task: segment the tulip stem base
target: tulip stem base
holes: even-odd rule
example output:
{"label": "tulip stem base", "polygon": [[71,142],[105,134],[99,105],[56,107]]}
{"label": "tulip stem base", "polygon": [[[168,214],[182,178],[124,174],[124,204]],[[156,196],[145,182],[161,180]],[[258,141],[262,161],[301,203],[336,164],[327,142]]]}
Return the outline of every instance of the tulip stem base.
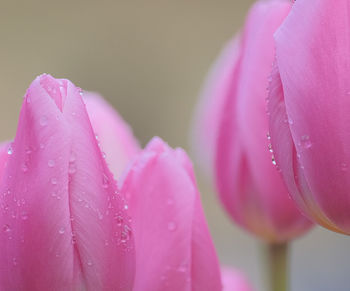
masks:
{"label": "tulip stem base", "polygon": [[287,274],[288,268],[287,264],[288,258],[288,243],[283,243],[281,244],[270,244],[264,245],[264,266],[266,277],[266,290],[271,291],[288,291],[288,281]]}

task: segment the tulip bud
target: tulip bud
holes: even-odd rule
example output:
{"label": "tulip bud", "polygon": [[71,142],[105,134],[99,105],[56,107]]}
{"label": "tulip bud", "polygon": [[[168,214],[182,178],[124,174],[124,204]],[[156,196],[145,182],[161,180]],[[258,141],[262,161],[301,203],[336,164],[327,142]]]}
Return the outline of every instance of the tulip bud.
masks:
{"label": "tulip bud", "polygon": [[[80,90],[67,80],[54,78],[48,75],[41,75],[31,85],[26,94],[22,108],[15,140],[8,148],[6,165],[2,171],[0,190],[1,207],[0,212],[1,233],[0,238],[0,285],[2,290],[130,290],[133,284],[135,260],[132,235],[125,239],[122,229],[129,227],[129,216],[123,199],[118,193],[117,186],[101,154],[82,99]],[[114,217],[114,213],[119,213],[123,220],[122,227],[116,225]]]}
{"label": "tulip bud", "polygon": [[350,134],[350,84],[349,69],[350,65],[349,44],[349,0],[332,1],[309,0],[296,2],[291,13],[275,35],[276,47],[276,63],[272,78],[269,107],[270,117],[270,131],[276,159],[291,196],[305,214],[314,221],[325,227],[334,231],[350,234]]}
{"label": "tulip bud", "polygon": [[267,86],[275,53],[273,35],[290,11],[291,5],[290,1],[271,0],[257,2],[250,11],[240,36],[226,47],[221,58],[210,79],[209,89],[205,93],[196,120],[197,147],[202,150],[208,149],[206,153],[213,169],[217,191],[223,205],[233,220],[245,229],[265,240],[272,243],[279,243],[287,241],[300,235],[310,228],[310,222],[301,215],[288,195],[287,190],[274,164],[273,153],[268,136],[268,119],[266,111]]}
{"label": "tulip bud", "polygon": [[158,138],[154,138],[129,168],[122,186],[122,191],[128,199],[128,204],[130,208],[135,241],[136,259],[136,270],[134,291],[158,291],[189,290],[200,291],[204,290],[221,291],[220,271],[216,254],[207,226],[201,205],[199,195],[195,181],[191,163],[183,150],[179,149],[173,150]]}

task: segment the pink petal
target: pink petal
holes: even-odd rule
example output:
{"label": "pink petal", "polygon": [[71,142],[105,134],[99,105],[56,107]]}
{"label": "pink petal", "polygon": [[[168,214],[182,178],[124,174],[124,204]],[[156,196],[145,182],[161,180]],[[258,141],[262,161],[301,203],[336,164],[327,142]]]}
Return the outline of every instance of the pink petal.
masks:
{"label": "pink petal", "polygon": [[87,111],[89,115],[92,126],[100,144],[102,150],[105,154],[107,163],[112,172],[119,178],[126,166],[140,149],[139,143],[135,138],[130,127],[119,115],[102,97],[95,93],[88,92],[84,92],[84,103],[85,101]]}
{"label": "pink petal", "polygon": [[5,207],[0,213],[2,232],[0,239],[0,248],[5,251],[0,253],[0,284],[4,290],[125,290],[132,287],[134,262],[132,248],[132,240],[124,241],[122,232],[115,222],[115,212],[122,216],[125,222],[128,218],[122,199],[115,195],[117,188],[98,147],[91,125],[78,89],[67,80],[57,80],[48,75],[42,75],[35,80],[28,90],[22,108],[16,137],[12,146],[13,152],[9,159],[0,188],[1,198]]}
{"label": "pink petal", "polygon": [[238,271],[232,268],[228,267],[222,267],[221,270],[222,281],[223,287],[222,291],[253,291],[253,289],[251,285],[246,278],[245,275]]}
{"label": "pink petal", "polygon": [[[348,108],[350,108],[350,83],[349,72],[350,64],[349,53],[350,49],[349,34],[349,1],[341,0],[335,3],[328,1],[311,0],[309,1],[296,1],[292,11],[289,16],[276,34],[277,63],[283,88],[286,113],[291,121],[289,128],[296,157],[293,164],[286,164],[282,167],[282,171],[291,172],[290,167],[295,167],[299,163],[302,170],[295,174],[304,186],[300,191],[290,188],[290,193],[304,211],[317,222],[331,229],[342,232],[350,233],[350,198],[349,194],[350,184],[350,148],[350,117]],[[276,137],[274,148],[284,147]],[[292,155],[286,153],[289,149],[281,150],[281,154]],[[290,174],[288,180],[294,179]],[[294,183],[288,181],[289,186]]]}
{"label": "pink petal", "polygon": [[268,80],[274,58],[274,45],[273,34],[288,14],[291,6],[289,2],[272,0],[273,1],[260,1],[255,4],[249,13],[242,36],[239,60],[233,70],[230,90],[226,92],[225,103],[223,108],[217,143],[216,160],[216,171],[217,185],[222,202],[233,219],[238,222],[241,226],[268,241],[279,242],[290,240],[303,233],[311,227],[309,221],[301,215],[289,197],[285,186],[278,172],[271,162],[271,154],[268,150],[268,119],[266,115],[265,101],[267,93]]}
{"label": "pink petal", "polygon": [[230,90],[232,86],[232,79],[233,69],[238,61],[239,53],[239,44],[240,38],[238,36],[226,44],[221,55],[214,65],[209,74],[205,83],[206,84],[200,97],[199,103],[197,106],[193,122],[193,127],[191,131],[191,142],[196,159],[201,167],[210,178],[214,175],[213,170],[215,162],[216,141],[221,114],[227,94]]}
{"label": "pink petal", "polygon": [[157,137],[149,144],[132,166],[126,176],[122,189],[129,199],[135,238],[136,258],[136,274],[134,291],[181,290],[221,290],[219,268],[215,252],[200,204],[198,191],[193,179],[192,169],[188,168],[190,163],[181,150],[172,150]]}
{"label": "pink petal", "polygon": [[10,142],[2,142],[4,143],[0,143],[0,181],[1,181],[3,174],[3,172],[7,164],[8,158],[12,153],[12,149],[11,144]]}

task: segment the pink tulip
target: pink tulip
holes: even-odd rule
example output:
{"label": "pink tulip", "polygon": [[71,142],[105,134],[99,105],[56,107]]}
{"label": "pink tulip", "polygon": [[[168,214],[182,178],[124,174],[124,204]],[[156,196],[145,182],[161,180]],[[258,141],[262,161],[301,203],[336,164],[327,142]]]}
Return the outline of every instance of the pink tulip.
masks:
{"label": "pink tulip", "polygon": [[350,201],[349,197],[350,185],[350,116],[349,112],[350,104],[350,86],[349,69],[350,65],[349,20],[349,1],[345,0],[333,1],[310,0],[296,2],[290,14],[275,36],[276,44],[277,61],[273,74],[269,104],[270,118],[270,129],[275,156],[291,196],[305,214],[319,224],[334,231],[350,234]]}
{"label": "pink tulip", "polygon": [[273,34],[288,14],[292,5],[289,1],[271,0],[258,2],[252,7],[240,36],[226,47],[217,67],[214,71],[197,116],[197,148],[208,149],[207,155],[212,162],[217,189],[222,203],[229,214],[240,226],[257,235],[267,241],[275,243],[288,241],[303,233],[310,228],[310,222],[302,216],[288,196],[287,190],[279,174],[271,160],[271,154],[268,150],[269,141],[266,136],[268,132],[268,119],[266,115],[265,101],[267,94],[268,78],[270,74],[275,52],[274,47]]}
{"label": "pink tulip", "polygon": [[125,239],[120,227],[116,224],[112,213],[119,211],[124,222],[122,226],[127,228],[129,216],[126,210],[124,201],[116,196],[117,188],[98,147],[79,89],[67,80],[57,80],[48,75],[42,75],[35,80],[27,91],[21,112],[17,133],[13,144],[9,146],[7,165],[3,171],[0,188],[1,208],[0,217],[2,233],[0,237],[0,285],[2,290],[89,290],[130,290],[134,277],[134,248],[132,239]]}
{"label": "pink tulip", "polygon": [[122,190],[129,199],[133,228],[135,235],[136,263],[136,271],[134,291],[139,291],[214,290],[221,290],[220,272],[216,255],[204,217],[191,163],[182,149],[173,150],[156,137],[150,143],[130,168],[123,183]]}
{"label": "pink tulip", "polygon": [[116,178],[119,178],[126,166],[135,155],[140,151],[140,147],[137,141],[134,137],[130,128],[112,107],[96,93],[84,92],[84,99],[93,129],[100,143],[101,148],[106,157],[107,163],[113,174],[114,172]]}
{"label": "pink tulip", "polygon": [[[48,75],[42,75],[35,80],[27,91],[21,113],[15,142],[0,145],[0,220],[2,232],[0,239],[0,290],[121,290],[125,291],[190,290],[221,290],[220,273],[216,255],[204,217],[190,161],[181,149],[172,150],[159,139],[154,139],[146,149],[135,156],[127,153],[139,151],[137,145],[127,127],[103,101],[96,98],[87,105],[93,124],[91,124],[81,96],[82,92],[69,81],[55,79]],[[112,163],[126,162],[124,154],[134,161],[122,175],[120,191],[107,166],[98,142],[107,153],[107,160]],[[104,122],[109,127],[109,131],[101,127]],[[99,134],[97,142],[94,130]],[[120,138],[126,138],[121,144]],[[113,156],[109,161],[109,152]]]}
{"label": "pink tulip", "polygon": [[253,289],[251,285],[246,278],[242,273],[229,267],[222,267],[221,272],[223,288],[222,290],[225,291],[252,291]]}

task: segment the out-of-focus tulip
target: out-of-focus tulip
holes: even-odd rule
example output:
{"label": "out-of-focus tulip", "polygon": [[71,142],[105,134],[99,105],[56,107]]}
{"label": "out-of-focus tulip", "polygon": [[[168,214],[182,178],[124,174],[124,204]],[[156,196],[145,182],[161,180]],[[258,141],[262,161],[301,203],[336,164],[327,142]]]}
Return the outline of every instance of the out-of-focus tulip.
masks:
{"label": "out-of-focus tulip", "polygon": [[126,166],[135,155],[140,151],[140,147],[137,141],[133,135],[130,127],[106,101],[96,93],[84,92],[84,99],[93,129],[100,144],[100,146],[106,158],[107,163],[110,169],[117,179],[119,178]]}
{"label": "out-of-focus tulip", "polygon": [[[0,237],[0,290],[121,290],[125,291],[188,290],[221,290],[221,277],[216,255],[203,214],[191,164],[184,152],[180,149],[172,150],[158,138],[154,139],[144,151],[135,155],[139,148],[123,121],[100,99],[89,96],[88,109],[93,124],[91,125],[80,90],[67,80],[59,80],[47,75],[42,75],[35,80],[26,93],[14,142],[0,145],[0,220],[2,233]],[[109,161],[114,164],[134,158],[122,175],[120,192],[104,158],[100,146],[113,157]],[[101,127],[105,121],[110,128],[110,133]],[[128,157],[119,158],[124,151]],[[124,143],[120,146],[120,138],[125,138]],[[95,131],[99,136],[99,142],[95,136]]]}
{"label": "out-of-focus tulip", "polygon": [[[80,90],[67,80],[57,80],[48,75],[42,75],[35,80],[27,91],[22,108],[15,140],[8,148],[8,161],[1,178],[0,193],[1,204],[0,219],[2,232],[0,238],[0,285],[2,290],[131,290],[133,283],[135,262],[133,240],[125,236],[123,229],[129,226],[129,217],[123,200],[119,198],[117,187],[100,151],[82,99]],[[118,211],[123,221],[123,227],[116,225],[114,215]]]}
{"label": "out-of-focus tulip", "polygon": [[221,269],[222,283],[223,287],[222,291],[253,291],[253,289],[251,285],[248,281],[244,274],[236,270],[229,267],[222,267]]}
{"label": "out-of-focus tulip", "polygon": [[270,88],[269,110],[270,114],[270,131],[276,160],[292,197],[304,213],[319,224],[334,231],[350,234],[350,92],[350,81],[349,70],[350,66],[349,17],[349,1],[345,0],[334,1],[311,0],[307,1],[296,1],[291,13],[275,35],[276,45],[276,63]]}
{"label": "out-of-focus tulip", "polygon": [[132,219],[132,225],[134,233],[136,254],[136,271],[134,291],[213,290],[221,290],[220,271],[216,255],[203,213],[191,163],[185,153],[180,149],[174,150],[170,148],[159,139],[155,137],[149,144],[138,159],[131,165],[123,183],[122,189],[129,201]]}
{"label": "out-of-focus tulip", "polygon": [[[225,208],[232,218],[242,227],[270,242],[276,243],[284,242],[304,233],[311,225],[309,221],[301,215],[288,196],[287,190],[279,174],[271,160],[271,154],[268,150],[269,142],[266,136],[268,132],[268,122],[265,103],[267,96],[268,79],[270,75],[275,53],[273,35],[290,11],[291,2],[279,0],[258,1],[252,8],[247,18],[245,26],[240,35],[237,39],[228,44],[219,63],[212,76],[198,113],[197,124],[195,128],[197,137],[196,146],[200,148],[209,143],[207,154],[214,165],[214,173],[217,189],[221,200]],[[210,121],[214,122],[209,127]]]}

